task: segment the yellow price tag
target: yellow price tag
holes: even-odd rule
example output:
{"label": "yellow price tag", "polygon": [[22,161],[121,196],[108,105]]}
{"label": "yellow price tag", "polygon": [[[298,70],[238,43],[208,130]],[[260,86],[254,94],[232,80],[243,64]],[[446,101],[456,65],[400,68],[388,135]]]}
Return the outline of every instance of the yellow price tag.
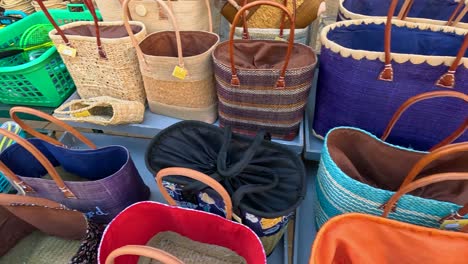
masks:
{"label": "yellow price tag", "polygon": [[91,116],[91,113],[90,112],[86,110],[87,111],[85,111],[80,112],[76,113],[71,114],[75,117],[87,117]]}
{"label": "yellow price tag", "polygon": [[178,66],[175,66],[175,67],[173,71],[172,75],[177,78],[183,80],[186,78],[188,72],[187,71],[187,70]]}
{"label": "yellow price tag", "polygon": [[468,227],[468,219],[459,219],[457,220],[445,220],[441,225],[440,229],[444,230],[455,231],[461,231]]}
{"label": "yellow price tag", "polygon": [[287,41],[285,39],[278,36],[276,36],[275,39],[277,41]]}
{"label": "yellow price tag", "polygon": [[271,228],[282,221],[283,218],[282,217],[278,217],[278,218],[271,219],[267,219],[265,218],[261,219],[261,224],[263,230]]}
{"label": "yellow price tag", "polygon": [[61,54],[72,57],[76,57],[76,53],[77,53],[76,49],[75,49],[71,47],[65,46],[67,45],[60,44],[58,48],[58,52]]}

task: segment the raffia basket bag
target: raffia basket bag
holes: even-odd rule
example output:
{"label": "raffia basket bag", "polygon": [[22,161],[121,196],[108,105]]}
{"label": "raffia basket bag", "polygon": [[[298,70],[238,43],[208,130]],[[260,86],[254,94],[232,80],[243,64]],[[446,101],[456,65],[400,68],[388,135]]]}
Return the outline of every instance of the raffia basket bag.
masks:
{"label": "raffia basket bag", "polygon": [[[172,21],[175,31],[163,31],[150,34],[140,44],[134,36],[128,21],[129,17],[128,5],[132,0],[126,0],[123,7],[124,11],[124,22],[136,49],[140,62],[140,68],[143,76],[149,107],[152,112],[185,120],[197,120],[209,123],[215,122],[217,118],[217,100],[211,54],[219,42],[219,36],[211,32],[201,31],[179,31],[177,23],[169,7],[162,0],[156,0],[167,12],[168,17]],[[207,6],[210,10],[209,0],[206,0]]]}
{"label": "raffia basket bag", "polygon": [[[41,0],[39,4],[55,29],[50,32],[49,36],[56,46],[76,85],[78,94],[85,99],[101,96],[109,96],[120,99],[145,103],[146,99],[143,82],[138,63],[138,59],[132,43],[122,22],[98,22],[95,9],[90,0],[84,1],[94,18],[94,22],[87,22],[83,21],[70,23],[60,27],[56,24],[43,4]],[[132,37],[137,41],[143,39],[146,35],[146,30],[144,24],[140,22],[131,22]]]}

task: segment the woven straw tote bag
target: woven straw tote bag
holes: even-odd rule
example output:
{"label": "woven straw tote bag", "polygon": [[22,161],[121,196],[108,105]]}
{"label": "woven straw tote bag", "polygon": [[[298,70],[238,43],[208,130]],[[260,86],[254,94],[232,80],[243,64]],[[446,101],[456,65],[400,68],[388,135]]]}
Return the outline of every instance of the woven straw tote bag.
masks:
{"label": "woven straw tote bag", "polygon": [[[273,137],[288,140],[293,140],[297,134],[303,118],[304,110],[313,79],[317,59],[315,54],[311,48],[302,44],[294,43],[294,24],[290,24],[291,34],[288,42],[265,40],[233,40],[235,27],[231,25],[230,40],[219,44],[213,54],[219,104],[220,126],[231,126],[234,132],[251,135],[256,135],[259,130],[263,130]],[[236,16],[234,26],[245,11],[257,5],[271,5],[281,9],[288,15],[289,19],[293,20],[293,15],[282,5],[275,2],[263,1],[257,1],[243,7]]]}
{"label": "woven straw tote bag", "polygon": [[81,212],[72,210],[61,204],[50,200],[39,198],[8,194],[0,194],[0,263],[42,264],[59,263],[80,264],[97,262],[97,251],[104,227],[90,220]]}
{"label": "woven straw tote bag", "polygon": [[127,101],[104,96],[87,99],[77,99],[64,104],[55,110],[54,111],[54,116],[59,119],[65,121],[83,122],[96,124],[105,126],[110,125],[115,125],[137,123],[141,123],[144,118],[145,107],[142,103],[135,101]]}
{"label": "woven straw tote bag", "polygon": [[401,221],[428,227],[439,227],[441,222],[458,210],[465,207],[463,215],[468,213],[468,204],[466,205],[468,194],[468,181],[451,181],[434,184],[418,190],[407,190],[408,186],[418,180],[427,180],[431,174],[468,172],[468,143],[459,143],[447,145],[465,132],[468,127],[468,116],[462,117],[463,123],[452,135],[446,138],[430,152],[423,152],[390,144],[385,142],[392,129],[405,110],[417,102],[432,98],[443,97],[453,97],[468,102],[468,95],[452,91],[438,91],[422,94],[412,98],[400,107],[389,123],[381,139],[361,129],[349,127],[339,127],[330,131],[326,136],[316,181],[317,202],[315,206],[316,224],[321,226],[332,217],[342,214],[354,212],[376,215],[382,214],[384,206],[396,191],[409,194],[402,196],[396,209],[390,214],[390,218]]}
{"label": "woven straw tote bag", "polygon": [[[464,0],[433,0],[429,1],[423,0],[404,0],[398,7],[398,19],[406,20],[411,22],[424,23],[453,26],[468,29],[468,17],[464,17],[468,11],[468,1]],[[338,21],[373,18],[378,17],[382,18],[386,16],[391,1],[383,2],[379,0],[339,0],[339,6]]]}
{"label": "woven straw tote bag", "polygon": [[[140,43],[133,37],[128,20],[128,5],[134,0],[127,0],[124,4],[124,21],[135,46],[140,62],[140,66],[144,81],[149,107],[152,112],[185,120],[197,120],[209,123],[215,122],[217,118],[217,103],[212,64],[211,54],[219,42],[219,36],[211,32],[199,31],[179,31],[179,27],[171,10],[162,0],[156,0],[167,12],[169,18],[173,23],[174,31],[163,31],[150,34]],[[207,1],[207,8],[210,8]]]}
{"label": "woven straw tote bag", "polygon": [[[76,85],[78,94],[84,99],[100,96],[109,96],[120,99],[145,103],[146,99],[143,82],[138,63],[138,59],[135,50],[122,22],[98,22],[95,9],[90,0],[84,1],[94,18],[94,22],[75,22],[59,27],[54,21],[41,0],[38,2],[55,29],[50,32],[49,36],[56,46]],[[131,27],[136,39],[141,40],[146,36],[145,26],[140,22],[131,22]]]}
{"label": "woven straw tote bag", "polygon": [[[425,92],[455,89],[463,93],[468,93],[468,35],[466,29],[422,23],[417,23],[398,20],[392,17],[399,0],[393,0],[386,19],[377,18],[337,22],[324,28],[321,33],[322,49],[320,56],[320,69],[318,77],[315,111],[313,123],[313,133],[322,139],[330,129],[340,126],[348,126],[362,129],[381,137],[388,121],[399,106],[409,98]],[[414,113],[409,113],[410,118],[403,118],[400,125],[394,131],[388,142],[394,144],[422,150],[427,150],[439,141],[440,136],[446,136],[459,125],[452,116],[466,116],[468,112],[462,101],[451,102],[446,98],[442,98],[430,104],[417,105]],[[460,137],[457,142],[468,141],[468,133]],[[435,114],[433,109],[438,109],[439,114]],[[413,132],[407,132],[410,127]]]}
{"label": "woven straw tote bag", "polygon": [[[290,33],[290,28],[284,28],[290,26],[289,20],[286,20],[286,16],[283,12],[282,16],[280,11],[275,8],[267,6],[257,6],[258,10],[253,7],[253,11],[257,10],[252,16],[253,17],[257,15],[257,11],[260,12],[263,7],[267,7],[272,9],[263,10],[261,21],[270,16],[269,11],[276,11],[274,16],[276,19],[270,19],[268,26],[264,25],[266,23],[254,23],[249,19],[244,27],[240,26],[235,28],[234,39],[241,39],[264,40],[274,40],[289,39]],[[303,28],[296,28],[294,32],[294,42],[309,45],[311,27],[308,25]],[[220,34],[222,39],[228,39],[230,31],[231,25],[225,18],[221,22],[221,30]],[[291,0],[293,1],[284,0],[283,3],[285,5],[289,3],[289,10],[294,13],[296,9],[296,2],[299,2],[303,0]],[[247,4],[248,1],[244,1],[244,5]],[[274,21],[274,24],[270,24],[272,20]],[[281,2],[280,0],[276,0],[276,2]],[[237,23],[237,25],[242,24],[244,23]],[[249,16],[251,10],[249,8]],[[255,1],[249,1],[251,2],[257,2]],[[248,23],[248,29],[246,28]]]}

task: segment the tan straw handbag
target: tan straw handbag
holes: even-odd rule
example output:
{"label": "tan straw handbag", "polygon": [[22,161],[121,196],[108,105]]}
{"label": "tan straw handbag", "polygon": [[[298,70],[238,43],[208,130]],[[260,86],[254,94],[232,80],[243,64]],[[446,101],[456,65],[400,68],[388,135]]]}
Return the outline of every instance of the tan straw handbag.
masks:
{"label": "tan straw handbag", "polygon": [[73,100],[61,106],[54,111],[54,116],[61,120],[68,121],[92,123],[105,126],[110,125],[115,125],[137,123],[141,123],[144,118],[145,107],[142,103],[135,101],[129,101],[121,100],[106,96],[84,99]]}
{"label": "tan straw handbag", "polygon": [[211,54],[219,42],[219,36],[211,32],[201,31],[179,31],[179,27],[171,10],[162,0],[156,0],[167,12],[168,17],[173,23],[175,31],[164,31],[150,34],[140,43],[134,38],[128,21],[129,17],[128,5],[133,0],[126,0],[124,4],[124,22],[136,48],[140,63],[140,68],[143,76],[149,107],[152,112],[185,120],[197,120],[212,123],[217,120],[217,99],[214,80]]}
{"label": "tan straw handbag", "polygon": [[[123,100],[138,101],[145,104],[146,98],[142,79],[135,50],[122,22],[98,22],[95,9],[90,0],[84,1],[94,18],[94,22],[79,21],[64,25],[60,27],[56,24],[43,4],[43,0],[37,1],[56,30],[50,31],[49,36],[56,46],[76,85],[78,94],[85,99],[100,96],[109,96]],[[131,26],[135,40],[142,40],[146,34],[145,26],[140,22],[131,22]]]}

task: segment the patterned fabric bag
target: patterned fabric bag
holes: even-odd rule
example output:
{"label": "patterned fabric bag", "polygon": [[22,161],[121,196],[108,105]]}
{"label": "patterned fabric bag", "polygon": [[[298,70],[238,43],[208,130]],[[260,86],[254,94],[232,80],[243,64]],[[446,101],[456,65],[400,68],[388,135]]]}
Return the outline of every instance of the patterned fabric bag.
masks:
{"label": "patterned fabric bag", "polygon": [[[389,119],[399,106],[410,97],[426,92],[451,89],[468,94],[468,60],[467,55],[468,35],[465,29],[421,23],[415,23],[391,19],[398,0],[393,0],[389,10],[387,20],[379,18],[338,22],[324,28],[321,34],[322,46],[315,112],[313,124],[314,133],[322,138],[329,130],[339,126],[349,126],[363,129],[376,135],[381,136]],[[468,115],[468,108],[461,102],[453,102],[445,98],[430,103],[417,104],[414,112],[402,118],[400,124],[388,140],[389,143],[421,150],[427,150],[438,142],[441,136],[446,136],[457,127],[459,121],[455,117]],[[459,142],[468,140],[468,133],[459,138]]]}
{"label": "patterned fabric bag", "polygon": [[[236,216],[236,220],[250,227],[260,237],[267,253],[271,253],[286,229],[290,218],[301,203],[305,195],[305,169],[300,157],[282,145],[262,139],[265,134],[259,133],[255,139],[245,136],[234,134],[228,129],[224,130],[215,126],[193,121],[185,121],[174,125],[162,131],[151,141],[145,156],[147,167],[153,174],[158,174],[161,170],[171,167],[178,167],[191,169],[206,175],[222,184],[232,198],[233,202],[233,211]],[[160,188],[166,188],[173,199],[184,207],[205,211],[225,216],[224,205],[222,200],[216,192],[202,184],[193,180],[176,176],[181,174],[175,173],[158,183]]]}
{"label": "patterned fabric bag", "polygon": [[[317,59],[315,54],[311,48],[302,44],[294,43],[294,24],[291,24],[289,42],[266,40],[233,40],[235,27],[231,27],[230,40],[220,44],[213,53],[219,105],[220,126],[231,126],[234,132],[251,135],[256,135],[259,130],[264,130],[276,138],[292,140],[296,137],[303,118],[304,110],[313,79]],[[285,12],[291,21],[293,16],[284,6],[275,2],[263,1],[257,1],[244,6],[235,17],[235,25],[245,11],[259,5],[268,5],[279,8]]]}
{"label": "patterned fabric bag", "polygon": [[[417,22],[444,25],[455,26],[463,28],[468,28],[468,17],[464,17],[468,10],[467,0],[433,0],[429,1],[423,0],[399,0],[396,8],[399,12],[398,15],[398,19],[403,19],[412,22]],[[338,17],[338,21],[346,20],[365,19],[375,17],[385,17],[391,2],[390,1],[370,0],[339,0],[340,3]]]}
{"label": "patterned fabric bag", "polygon": [[[429,227],[439,227],[442,220],[452,216],[462,216],[468,213],[468,203],[457,213],[467,201],[468,193],[468,181],[447,181],[441,182],[433,181],[431,185],[417,185],[416,182],[424,181],[436,174],[468,172],[468,143],[460,143],[444,146],[451,142],[468,128],[468,119],[465,115],[463,125],[430,152],[423,152],[397,146],[384,142],[404,110],[416,102],[435,97],[453,97],[463,99],[464,103],[468,103],[468,95],[451,91],[440,91],[427,93],[411,98],[396,112],[386,129],[383,138],[379,139],[368,132],[353,127],[339,127],[330,131],[326,137],[316,181],[317,202],[315,209],[317,226],[321,226],[332,217],[345,213],[356,212],[377,215],[382,214],[386,203],[396,192],[402,195],[401,199],[391,213],[390,218],[401,221]],[[409,189],[410,184],[418,187]]]}
{"label": "patterned fabric bag", "polygon": [[[59,202],[69,208],[83,212],[89,218],[98,223],[108,223],[119,213],[128,206],[136,202],[149,199],[150,191],[143,181],[126,147],[116,145],[99,148],[77,130],[56,118],[34,109],[23,107],[15,107],[10,110],[11,117],[27,132],[37,138],[24,139],[8,131],[0,130],[0,134],[14,140],[17,144],[12,145],[0,154],[0,169],[20,194],[24,195],[44,198]],[[34,130],[18,117],[17,113],[25,113],[45,119],[62,128],[91,148],[87,150],[70,148],[55,139],[42,134]]]}
{"label": "patterned fabric bag", "polygon": [[0,263],[9,263],[35,264],[42,263],[68,263],[72,264],[97,263],[97,251],[104,227],[86,219],[84,215],[78,211],[69,209],[63,205],[46,199],[6,194],[0,194]]}

